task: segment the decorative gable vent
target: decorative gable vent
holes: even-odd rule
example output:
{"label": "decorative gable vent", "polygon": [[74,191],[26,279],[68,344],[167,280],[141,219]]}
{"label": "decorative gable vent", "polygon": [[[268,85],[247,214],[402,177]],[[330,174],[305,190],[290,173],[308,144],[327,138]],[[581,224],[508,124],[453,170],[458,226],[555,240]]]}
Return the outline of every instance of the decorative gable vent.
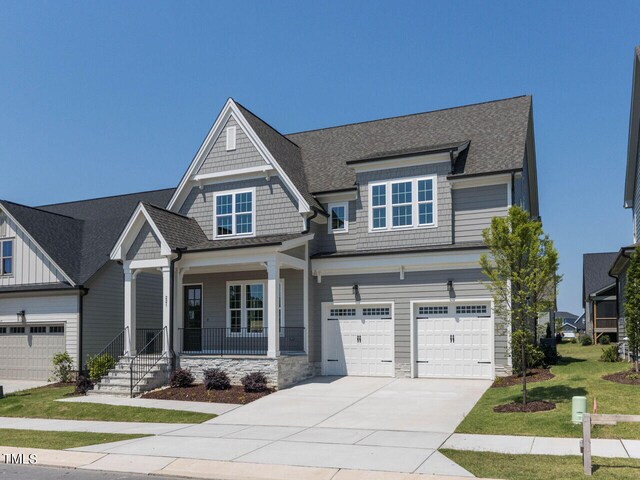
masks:
{"label": "decorative gable vent", "polygon": [[226,149],[227,151],[231,151],[236,149],[236,126],[229,126],[226,130]]}

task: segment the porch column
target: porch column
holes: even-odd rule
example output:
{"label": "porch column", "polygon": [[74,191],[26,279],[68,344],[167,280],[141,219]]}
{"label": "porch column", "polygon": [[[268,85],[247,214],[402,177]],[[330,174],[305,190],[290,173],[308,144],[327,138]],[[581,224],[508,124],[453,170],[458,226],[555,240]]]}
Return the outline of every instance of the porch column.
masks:
{"label": "porch column", "polygon": [[163,295],[162,313],[163,325],[163,352],[168,354],[170,350],[169,343],[170,314],[172,309],[170,291],[171,287],[170,278],[170,273],[171,267],[166,266],[161,268],[162,275]]}
{"label": "porch column", "polygon": [[124,354],[132,356],[136,355],[136,280],[137,272],[125,267],[124,274],[124,325],[125,329],[124,350]]}
{"label": "porch column", "polygon": [[279,265],[276,257],[274,259],[267,262],[267,272],[268,276],[267,285],[267,317],[268,339],[268,346],[267,357],[274,358],[280,354],[279,347],[280,334],[279,330],[278,313],[279,285]]}
{"label": "porch column", "polygon": [[308,242],[305,246],[305,260],[306,264],[303,273],[303,324],[304,328],[303,337],[303,345],[304,353],[308,354],[309,325],[309,273],[310,275],[309,266],[309,258],[308,253],[309,251]]}

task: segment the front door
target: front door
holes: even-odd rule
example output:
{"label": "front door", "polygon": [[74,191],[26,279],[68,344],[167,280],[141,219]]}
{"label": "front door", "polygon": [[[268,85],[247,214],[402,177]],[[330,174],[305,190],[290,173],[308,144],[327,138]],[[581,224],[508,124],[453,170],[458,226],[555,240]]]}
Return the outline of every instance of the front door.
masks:
{"label": "front door", "polygon": [[187,353],[190,352],[200,352],[202,349],[202,286],[198,285],[189,285],[184,287],[184,322],[183,351]]}

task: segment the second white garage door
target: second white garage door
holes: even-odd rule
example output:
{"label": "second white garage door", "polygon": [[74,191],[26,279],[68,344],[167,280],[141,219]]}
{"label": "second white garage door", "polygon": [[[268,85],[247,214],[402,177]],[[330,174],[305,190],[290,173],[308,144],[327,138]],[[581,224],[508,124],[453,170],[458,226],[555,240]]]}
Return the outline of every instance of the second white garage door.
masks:
{"label": "second white garage door", "polygon": [[391,308],[388,304],[377,306],[351,306],[347,305],[327,306],[325,310],[323,344],[323,374],[329,375],[382,376],[393,376],[393,321]]}
{"label": "second white garage door", "polygon": [[493,375],[493,322],[489,304],[428,304],[416,306],[415,332],[416,336],[416,373],[418,377],[469,378],[482,378],[491,379]]}

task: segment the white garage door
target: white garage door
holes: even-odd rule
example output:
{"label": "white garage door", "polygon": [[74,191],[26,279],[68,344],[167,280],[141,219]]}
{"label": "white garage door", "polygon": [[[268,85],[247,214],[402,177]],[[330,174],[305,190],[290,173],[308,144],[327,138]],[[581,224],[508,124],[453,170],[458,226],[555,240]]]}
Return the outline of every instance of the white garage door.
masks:
{"label": "white garage door", "polygon": [[31,326],[0,326],[0,378],[28,380],[47,380],[51,377],[52,367],[52,359],[54,354],[65,351],[65,337],[63,325],[35,325]]}
{"label": "white garage door", "polygon": [[373,306],[340,306],[329,306],[326,310],[324,325],[324,350],[323,359],[325,375],[386,376],[393,376],[393,323],[391,307],[387,305]]}
{"label": "white garage door", "polygon": [[418,377],[468,378],[484,378],[491,379],[493,375],[493,359],[492,334],[493,322],[489,304],[428,304],[416,306],[416,340],[417,348],[416,369]]}

